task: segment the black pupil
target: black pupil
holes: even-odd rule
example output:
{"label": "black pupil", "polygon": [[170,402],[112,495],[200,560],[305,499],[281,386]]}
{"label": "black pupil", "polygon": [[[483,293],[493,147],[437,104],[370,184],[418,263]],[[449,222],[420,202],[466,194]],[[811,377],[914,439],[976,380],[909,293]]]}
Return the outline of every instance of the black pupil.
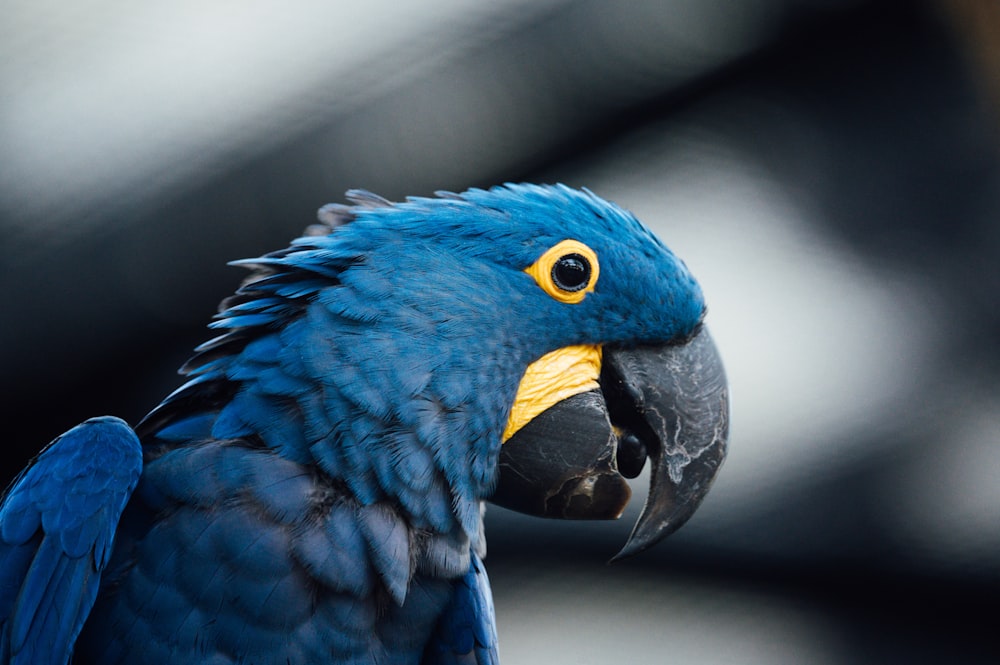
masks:
{"label": "black pupil", "polygon": [[590,262],[584,257],[576,253],[565,255],[559,258],[553,266],[552,271],[552,278],[555,284],[562,290],[571,292],[578,291],[586,287],[590,279],[591,271]]}

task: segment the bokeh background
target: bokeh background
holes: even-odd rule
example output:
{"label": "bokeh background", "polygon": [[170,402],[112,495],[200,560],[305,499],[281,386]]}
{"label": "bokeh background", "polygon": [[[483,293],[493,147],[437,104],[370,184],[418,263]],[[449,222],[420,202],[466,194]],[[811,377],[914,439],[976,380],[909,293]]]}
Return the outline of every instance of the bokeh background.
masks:
{"label": "bokeh background", "polygon": [[243,275],[225,262],[282,247],[349,187],[365,187],[391,198],[522,180],[584,185],[634,211],[686,260],[707,291],[710,325],[727,362],[734,397],[731,454],[707,502],[684,529],[652,551],[611,567],[604,563],[624,543],[638,504],[618,523],[546,522],[490,508],[488,560],[506,663],[1000,663],[1000,216],[1000,4],[991,0],[881,1],[845,0],[500,0],[492,2],[385,0],[129,3],[2,0],[0,28],[0,349],[3,483],[48,440],[88,416],[112,413],[134,422],[180,382],[175,372],[192,347],[210,336],[203,325]]}

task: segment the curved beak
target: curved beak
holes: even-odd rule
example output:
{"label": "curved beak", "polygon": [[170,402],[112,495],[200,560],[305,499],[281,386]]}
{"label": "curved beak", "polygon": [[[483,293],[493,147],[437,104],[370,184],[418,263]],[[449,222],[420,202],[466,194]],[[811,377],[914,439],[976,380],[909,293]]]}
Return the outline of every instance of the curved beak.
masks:
{"label": "curved beak", "polygon": [[500,481],[491,502],[537,516],[579,519],[613,519],[620,516],[632,494],[625,477],[636,477],[648,456],[651,465],[649,493],[644,508],[625,546],[611,561],[640,553],[677,529],[689,519],[707,493],[724,458],[728,439],[729,413],[728,390],[722,361],[707,330],[702,328],[685,343],[654,347],[604,348],[599,389],[581,393],[553,405],[518,430],[500,449]]}

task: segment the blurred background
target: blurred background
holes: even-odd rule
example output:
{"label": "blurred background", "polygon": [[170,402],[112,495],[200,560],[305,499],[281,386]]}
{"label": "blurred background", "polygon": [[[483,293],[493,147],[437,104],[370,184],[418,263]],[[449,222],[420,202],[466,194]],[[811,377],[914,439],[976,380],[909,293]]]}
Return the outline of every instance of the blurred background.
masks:
{"label": "blurred background", "polygon": [[488,515],[489,560],[505,663],[1000,663],[996,624],[1000,585],[1000,5],[990,0],[676,0],[310,1],[128,3],[4,0],[0,32],[0,318],[4,484],[45,442],[86,417],[110,412],[134,422],[181,381],[174,371],[209,333],[203,326],[243,276],[224,262],[281,248],[349,187],[365,187],[390,198],[522,180],[584,185],[632,210],[685,259],[708,293],[710,325],[727,363],[733,394],[732,452],[704,506],[683,530],[653,550],[621,564],[604,565],[624,542],[639,504],[621,522],[588,524],[542,521],[491,508]]}

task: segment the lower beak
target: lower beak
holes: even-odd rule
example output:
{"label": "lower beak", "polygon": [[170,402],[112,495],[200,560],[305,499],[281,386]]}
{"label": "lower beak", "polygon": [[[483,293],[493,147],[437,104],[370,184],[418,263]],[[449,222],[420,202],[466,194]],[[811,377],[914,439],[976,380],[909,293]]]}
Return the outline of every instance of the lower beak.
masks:
{"label": "lower beak", "polygon": [[500,449],[500,481],[491,502],[537,516],[577,519],[613,519],[620,516],[632,494],[622,470],[631,477],[637,474],[648,454],[651,464],[649,496],[625,546],[612,560],[622,559],[646,549],[685,524],[706,495],[726,453],[729,417],[728,391],[722,362],[708,332],[703,328],[685,344],[625,349],[605,346],[599,390],[581,393],[555,404],[522,427]]}

